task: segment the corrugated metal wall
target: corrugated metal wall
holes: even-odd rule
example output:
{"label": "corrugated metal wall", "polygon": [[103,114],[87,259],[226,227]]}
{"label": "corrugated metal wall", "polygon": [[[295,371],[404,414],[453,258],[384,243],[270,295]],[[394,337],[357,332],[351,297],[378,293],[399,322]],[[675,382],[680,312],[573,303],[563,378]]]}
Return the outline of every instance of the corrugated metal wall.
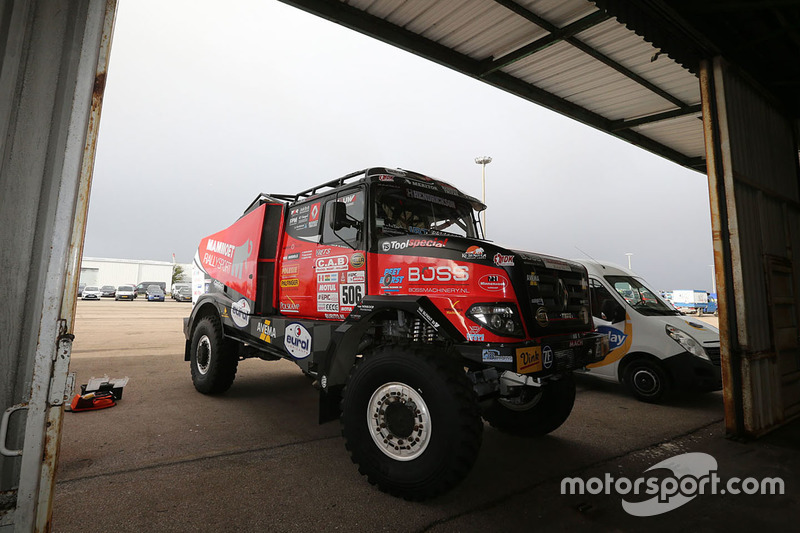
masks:
{"label": "corrugated metal wall", "polygon": [[[758,435],[800,414],[800,355],[798,334],[800,261],[794,256],[800,245],[800,188],[797,153],[797,140],[792,121],[744,79],[720,60],[715,60],[713,68],[719,142],[717,148],[722,160],[719,172],[724,183],[720,190],[727,209],[724,232],[714,239],[724,239],[727,231],[729,252],[722,270],[730,277],[723,316],[728,322],[720,326],[731,335],[724,355],[730,363],[728,381],[741,379],[741,388],[726,386],[726,402],[737,402],[738,418],[736,433]],[[716,206],[718,215],[723,206]]]}

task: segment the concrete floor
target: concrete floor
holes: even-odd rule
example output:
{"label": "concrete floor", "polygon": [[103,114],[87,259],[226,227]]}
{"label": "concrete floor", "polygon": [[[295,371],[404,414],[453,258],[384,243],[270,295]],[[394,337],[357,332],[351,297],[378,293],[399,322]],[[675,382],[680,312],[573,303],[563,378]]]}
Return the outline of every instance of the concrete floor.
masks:
{"label": "concrete floor", "polygon": [[[174,302],[79,302],[72,365],[80,385],[93,376],[130,377],[121,402],[109,410],[65,414],[53,518],[54,532],[115,531],[481,531],[678,529],[707,530],[759,525],[787,529],[800,514],[800,430],[796,425],[750,445],[724,439],[721,393],[678,395],[662,406],[639,403],[620,386],[580,378],[575,408],[569,420],[554,433],[539,439],[512,438],[486,425],[479,460],[464,482],[446,495],[425,503],[412,503],[383,494],[359,475],[344,447],[338,422],[317,425],[317,393],[295,365],[288,362],[243,361],[232,389],[223,396],[205,396],[195,392],[183,354],[182,317],[189,314],[190,305]],[[786,494],[773,496],[702,495],[678,509],[656,517],[634,518],[622,510],[620,496],[560,495],[560,481],[565,477],[637,476],[661,460],[686,452],[706,452],[719,462],[719,476],[779,476],[785,480]]]}

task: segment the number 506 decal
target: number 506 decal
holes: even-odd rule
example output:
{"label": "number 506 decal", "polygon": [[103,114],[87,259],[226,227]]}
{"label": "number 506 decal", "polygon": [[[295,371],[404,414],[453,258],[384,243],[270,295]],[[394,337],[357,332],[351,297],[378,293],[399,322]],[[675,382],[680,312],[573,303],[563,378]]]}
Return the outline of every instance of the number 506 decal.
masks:
{"label": "number 506 decal", "polygon": [[341,284],[340,287],[341,295],[340,302],[342,306],[354,306],[359,303],[363,296],[364,288],[364,284]]}

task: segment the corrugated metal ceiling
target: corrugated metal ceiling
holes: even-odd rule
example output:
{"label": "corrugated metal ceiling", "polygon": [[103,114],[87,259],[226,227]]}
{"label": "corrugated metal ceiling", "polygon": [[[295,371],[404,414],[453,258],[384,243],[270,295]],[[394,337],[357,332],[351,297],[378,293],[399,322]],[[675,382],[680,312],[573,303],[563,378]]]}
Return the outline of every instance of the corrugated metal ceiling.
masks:
{"label": "corrugated metal ceiling", "polygon": [[317,0],[284,0],[288,3],[433,60],[612,134],[695,170],[705,171],[699,83],[696,76],[587,0]]}

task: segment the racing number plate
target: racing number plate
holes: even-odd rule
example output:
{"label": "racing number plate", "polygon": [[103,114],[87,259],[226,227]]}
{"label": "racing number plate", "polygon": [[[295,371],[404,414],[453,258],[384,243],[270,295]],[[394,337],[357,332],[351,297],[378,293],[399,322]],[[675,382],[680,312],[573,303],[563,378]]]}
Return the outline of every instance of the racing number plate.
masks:
{"label": "racing number plate", "polygon": [[530,346],[528,347],[516,349],[517,369],[517,373],[522,374],[541,371],[543,369],[542,358],[542,350],[540,346]]}

